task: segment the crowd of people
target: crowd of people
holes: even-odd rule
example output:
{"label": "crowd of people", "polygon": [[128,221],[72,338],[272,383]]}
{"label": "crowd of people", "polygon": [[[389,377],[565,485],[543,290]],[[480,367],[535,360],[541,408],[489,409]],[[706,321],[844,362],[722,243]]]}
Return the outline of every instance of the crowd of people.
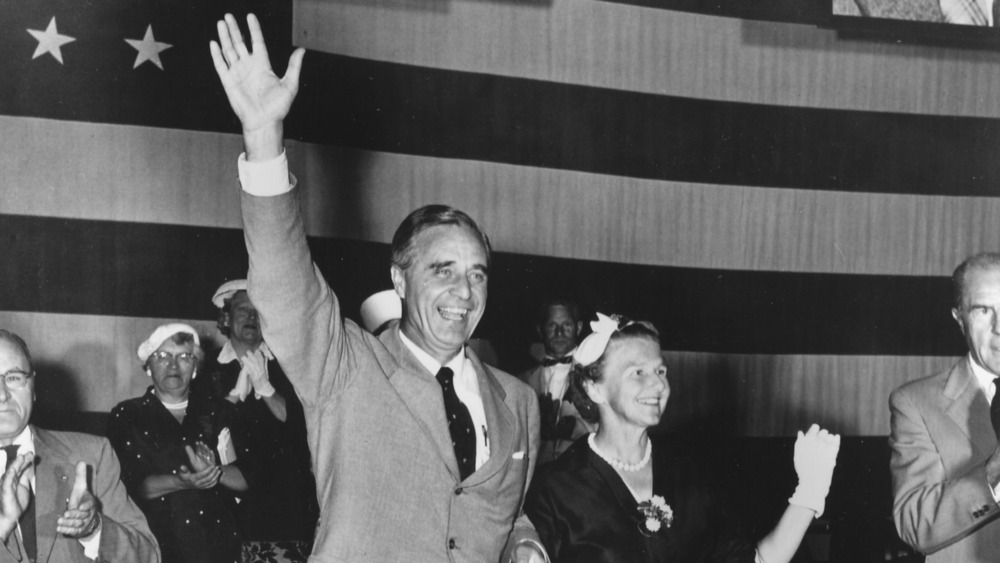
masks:
{"label": "crowd of people", "polygon": [[[253,560],[263,543],[287,542],[298,547],[289,559],[322,561],[581,562],[790,562],[813,520],[824,513],[841,438],[815,425],[798,434],[790,461],[799,480],[782,515],[764,537],[745,536],[727,505],[726,489],[694,454],[654,433],[668,405],[670,386],[656,326],[600,312],[588,328],[579,304],[566,298],[544,302],[535,318],[543,350],[537,366],[515,377],[488,364],[468,342],[487,306],[491,240],[470,216],[445,204],[421,207],[403,219],[391,241],[391,291],[377,296],[391,305],[388,316],[363,308],[366,328],[347,318],[334,291],[311,260],[296,186],[283,147],[283,123],[298,90],[304,50],[293,52],[284,78],[273,73],[258,21],[248,15],[249,47],[234,17],[226,15],[211,46],[212,61],[243,131],[244,152],[237,160],[249,270],[247,279],[227,281],[212,297],[224,346],[206,353],[197,330],[184,323],[158,326],[137,348],[138,376],[150,382],[145,395],[120,402],[111,412],[106,438],[43,430],[30,424],[35,378],[29,347],[17,334],[0,329],[0,442],[7,465],[0,483],[0,561],[106,561],[223,562]],[[894,518],[903,540],[943,561],[989,561],[998,550],[1000,518],[1000,400],[991,408],[1000,367],[1000,254],[983,254],[968,259],[955,271],[955,316],[971,352],[950,371],[903,386],[891,397]]]}

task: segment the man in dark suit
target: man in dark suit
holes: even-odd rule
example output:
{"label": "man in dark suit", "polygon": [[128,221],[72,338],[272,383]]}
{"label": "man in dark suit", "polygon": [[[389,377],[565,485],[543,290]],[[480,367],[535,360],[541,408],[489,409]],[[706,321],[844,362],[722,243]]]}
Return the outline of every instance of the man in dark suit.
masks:
{"label": "man in dark suit", "polygon": [[27,345],[16,334],[0,329],[0,441],[8,467],[0,481],[0,537],[5,545],[0,550],[0,562],[55,562],[120,561],[153,562],[161,560],[157,544],[142,513],[129,498],[121,481],[118,461],[107,439],[80,433],[48,431],[29,425],[34,397],[34,374]]}
{"label": "man in dark suit", "polygon": [[564,451],[580,436],[596,431],[596,424],[585,420],[570,400],[568,393],[572,354],[577,345],[582,327],[579,305],[569,299],[551,299],[540,305],[536,319],[536,330],[543,343],[544,357],[538,365],[522,373],[518,377],[532,388],[539,397],[541,425],[541,440],[537,458],[539,464],[551,461]]}
{"label": "man in dark suit", "polygon": [[283,145],[283,121],[297,92],[303,49],[294,51],[284,79],[273,74],[257,19],[247,16],[253,49],[246,48],[234,17],[218,23],[219,43],[211,42],[213,60],[229,100],[243,127],[245,154],[240,157],[241,201],[250,266],[248,295],[260,312],[264,337],[296,389],[304,407],[322,514],[313,556],[326,561],[542,562],[546,559],[535,529],[520,510],[534,466],[538,435],[538,402],[529,388],[515,378],[484,364],[465,344],[485,311],[490,256],[488,238],[468,215],[443,205],[421,207],[404,219],[393,239],[390,272],[394,289],[403,301],[402,318],[376,337],[342,315],[339,301],[311,259],[294,179],[289,177]]}
{"label": "man in dark suit", "polygon": [[954,305],[952,312],[968,345],[969,354],[944,372],[906,384],[894,391],[890,397],[891,421],[891,467],[894,497],[893,516],[900,537],[914,548],[926,554],[928,563],[951,562],[975,563],[1000,561],[1000,452],[996,434],[1000,421],[1000,397],[996,397],[996,380],[1000,373],[1000,253],[982,253],[965,260],[953,273]]}

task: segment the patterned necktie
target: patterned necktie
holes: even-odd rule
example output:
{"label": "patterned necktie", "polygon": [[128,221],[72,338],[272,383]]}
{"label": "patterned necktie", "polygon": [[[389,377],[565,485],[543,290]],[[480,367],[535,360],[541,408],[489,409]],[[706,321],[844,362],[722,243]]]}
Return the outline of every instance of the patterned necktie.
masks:
{"label": "patterned necktie", "polygon": [[450,368],[442,367],[437,374],[436,378],[443,390],[444,405],[455,454],[458,463],[461,479],[463,480],[475,471],[476,455],[476,437],[471,416],[467,407],[460,401],[454,388],[454,373]]}
{"label": "patterned necktie", "polygon": [[[35,513],[34,496],[32,492],[29,497],[29,501],[27,506],[19,519],[19,523],[23,546],[30,562],[34,562],[37,556],[35,522]],[[9,468],[17,457],[18,445],[9,445],[1,447],[6,455],[6,465],[5,469]]]}
{"label": "patterned necktie", "polygon": [[990,412],[991,422],[995,432],[1000,439],[1000,388],[997,387],[1000,385],[1000,378],[994,378],[993,382],[994,386],[994,395],[991,401],[990,408]]}

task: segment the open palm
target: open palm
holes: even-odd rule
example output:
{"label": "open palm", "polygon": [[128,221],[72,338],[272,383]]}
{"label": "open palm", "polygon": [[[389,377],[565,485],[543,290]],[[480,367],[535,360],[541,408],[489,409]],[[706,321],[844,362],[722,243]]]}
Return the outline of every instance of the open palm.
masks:
{"label": "open palm", "polygon": [[298,90],[300,70],[305,49],[296,49],[291,56],[285,76],[280,78],[272,70],[259,22],[253,14],[248,14],[247,21],[251,39],[251,51],[247,48],[234,16],[227,14],[224,21],[218,22],[219,42],[211,41],[210,48],[214,65],[232,108],[241,122],[244,132],[252,132],[282,121],[288,113]]}

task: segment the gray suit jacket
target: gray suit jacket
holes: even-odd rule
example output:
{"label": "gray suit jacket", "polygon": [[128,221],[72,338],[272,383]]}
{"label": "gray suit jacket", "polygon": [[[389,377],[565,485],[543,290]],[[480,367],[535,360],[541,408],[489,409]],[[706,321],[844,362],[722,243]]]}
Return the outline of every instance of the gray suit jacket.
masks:
{"label": "gray suit jacket", "polygon": [[445,417],[441,386],[400,341],[398,327],[386,331],[378,339],[343,317],[338,300],[310,259],[296,189],[286,195],[263,198],[242,194],[245,232],[250,262],[249,295],[261,313],[263,334],[294,386],[304,407],[321,512],[312,561],[424,561],[496,562],[520,538],[538,539],[536,532],[522,512],[523,499],[534,467],[539,428],[537,400],[531,390],[513,377],[481,363],[471,351],[466,351],[475,368],[489,429],[491,457],[485,465],[461,482]]}
{"label": "gray suit jacket", "polygon": [[[36,539],[38,563],[91,562],[84,554],[82,545],[78,540],[59,535],[56,531],[56,521],[63,513],[75,479],[75,464],[80,461],[86,462],[90,468],[90,490],[101,503],[102,528],[98,562],[120,562],[154,563],[160,560],[159,548],[143,514],[128,496],[120,479],[120,468],[115,453],[106,439],[86,434],[50,431],[32,427],[36,459],[35,473]],[[0,551],[0,562],[8,563],[26,560],[19,538],[14,532]]]}
{"label": "gray suit jacket", "polygon": [[927,562],[1000,562],[1000,511],[988,485],[985,472],[985,461],[997,446],[997,439],[990,422],[989,403],[975,380],[967,357],[945,372],[909,383],[895,390],[890,397],[891,423],[891,467],[894,498],[893,517],[901,538],[916,549],[928,555]]}

